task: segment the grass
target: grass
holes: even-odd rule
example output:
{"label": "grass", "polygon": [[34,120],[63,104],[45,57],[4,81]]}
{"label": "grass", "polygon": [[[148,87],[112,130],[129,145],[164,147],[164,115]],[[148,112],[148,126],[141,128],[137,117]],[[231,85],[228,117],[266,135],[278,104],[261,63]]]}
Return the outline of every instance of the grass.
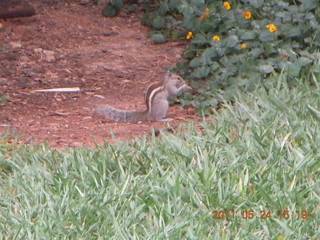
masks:
{"label": "grass", "polygon": [[161,138],[143,138],[127,143],[107,144],[94,150],[85,148],[61,151],[51,150],[45,145],[29,146],[7,144],[4,138],[0,145],[0,239],[268,239],[319,239],[320,227],[319,209],[320,205],[320,83],[315,77],[312,85],[299,81],[294,88],[289,88],[286,81],[280,81],[267,90],[262,87],[253,93],[238,95],[234,104],[225,104],[224,108],[202,123],[201,132],[191,123],[184,129],[179,130],[176,134],[163,133]]}

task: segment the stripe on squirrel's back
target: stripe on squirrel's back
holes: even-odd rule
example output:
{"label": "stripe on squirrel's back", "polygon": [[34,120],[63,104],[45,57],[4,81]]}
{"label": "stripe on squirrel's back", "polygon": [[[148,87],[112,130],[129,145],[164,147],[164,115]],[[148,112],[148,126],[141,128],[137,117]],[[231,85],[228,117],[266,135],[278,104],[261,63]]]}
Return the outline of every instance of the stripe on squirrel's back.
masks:
{"label": "stripe on squirrel's back", "polygon": [[145,101],[147,108],[147,112],[150,112],[151,108],[151,105],[154,97],[159,91],[163,90],[163,83],[158,82],[150,85],[149,86],[146,92],[145,97]]}
{"label": "stripe on squirrel's back", "polygon": [[151,84],[150,84],[147,89],[145,95],[145,101],[146,105],[148,101],[148,97],[152,91],[156,88],[160,87],[164,84],[160,82],[156,82]]}

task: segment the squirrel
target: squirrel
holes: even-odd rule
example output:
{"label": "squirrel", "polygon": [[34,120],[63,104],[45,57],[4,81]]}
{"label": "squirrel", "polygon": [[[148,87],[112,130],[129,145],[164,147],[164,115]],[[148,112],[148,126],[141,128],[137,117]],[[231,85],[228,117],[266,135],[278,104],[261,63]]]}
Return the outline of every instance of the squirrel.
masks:
{"label": "squirrel", "polygon": [[149,86],[145,94],[145,102],[146,106],[145,110],[141,111],[127,111],[119,110],[110,106],[99,106],[94,112],[101,115],[110,120],[117,122],[130,122],[132,123],[142,121],[157,121],[161,122],[166,121],[165,117],[167,113],[169,106],[168,98],[172,96],[176,96],[184,91],[192,88],[186,85],[185,81],[178,74],[167,72],[164,81],[161,83],[154,83]]}

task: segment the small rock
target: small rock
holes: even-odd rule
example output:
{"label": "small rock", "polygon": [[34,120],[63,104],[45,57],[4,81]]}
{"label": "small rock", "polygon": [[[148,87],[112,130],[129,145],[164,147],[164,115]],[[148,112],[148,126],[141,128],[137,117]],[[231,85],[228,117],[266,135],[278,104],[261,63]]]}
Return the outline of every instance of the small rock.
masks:
{"label": "small rock", "polygon": [[14,48],[22,48],[22,44],[19,42],[10,42],[10,45]]}
{"label": "small rock", "polygon": [[30,61],[29,57],[25,56],[21,56],[20,59],[21,61],[25,62],[29,62]]}
{"label": "small rock", "polygon": [[55,55],[55,52],[53,51],[47,50],[43,50],[43,53],[47,56],[51,56]]}
{"label": "small rock", "polygon": [[54,51],[44,50],[43,51],[43,52],[45,56],[45,61],[49,63],[54,62],[56,59],[54,55],[55,55],[55,52]]}
{"label": "small rock", "polygon": [[43,51],[43,49],[41,48],[35,48],[34,51],[36,53],[42,53]]}

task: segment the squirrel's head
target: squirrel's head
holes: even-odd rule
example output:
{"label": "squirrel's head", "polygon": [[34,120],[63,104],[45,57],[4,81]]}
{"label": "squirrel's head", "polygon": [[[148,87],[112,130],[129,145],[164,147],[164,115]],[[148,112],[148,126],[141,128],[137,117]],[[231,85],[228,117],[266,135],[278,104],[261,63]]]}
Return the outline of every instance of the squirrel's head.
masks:
{"label": "squirrel's head", "polygon": [[168,92],[169,96],[175,96],[182,92],[182,91],[189,90],[192,88],[188,86],[187,85],[182,77],[177,74],[168,72],[165,76],[164,85],[165,88]]}
{"label": "squirrel's head", "polygon": [[186,84],[183,78],[177,74],[175,73],[170,72],[166,72],[164,82],[165,85],[172,85],[178,87],[183,86],[181,85]]}

